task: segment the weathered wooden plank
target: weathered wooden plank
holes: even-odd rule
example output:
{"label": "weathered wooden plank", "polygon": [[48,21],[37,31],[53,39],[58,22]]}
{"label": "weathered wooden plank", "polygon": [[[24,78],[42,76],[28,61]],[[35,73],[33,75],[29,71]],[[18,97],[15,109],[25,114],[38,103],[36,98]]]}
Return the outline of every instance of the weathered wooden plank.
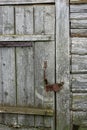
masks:
{"label": "weathered wooden plank", "polygon": [[71,5],[70,8],[70,12],[79,13],[87,13],[87,4],[80,4],[78,5]]}
{"label": "weathered wooden plank", "polygon": [[18,114],[22,114],[29,115],[27,114],[31,115],[35,115],[48,116],[53,116],[54,112],[52,109],[45,109],[41,108],[43,109],[37,108],[32,108],[20,106],[0,106],[0,113],[9,113]]}
{"label": "weathered wooden plank", "polygon": [[73,74],[71,77],[71,81],[72,87],[71,88],[73,92],[87,92],[87,74]]}
{"label": "weathered wooden plank", "polygon": [[[16,64],[17,69],[16,67],[17,71],[17,105],[26,106],[34,106],[34,68],[33,53],[33,48],[31,47],[27,47],[22,48],[17,48],[16,51],[16,56],[17,62],[16,60],[17,66]],[[20,115],[18,117],[18,124],[21,126],[34,126],[34,116]]]}
{"label": "weathered wooden plank", "polygon": [[5,5],[12,4],[10,5],[14,4],[18,4],[16,5],[21,4],[34,4],[47,3],[54,3],[55,0],[43,0],[45,1],[41,0],[30,0],[32,1],[26,0],[21,0],[23,1],[19,0],[0,0],[0,5]]}
{"label": "weathered wooden plank", "polygon": [[56,93],[56,102],[57,116],[56,120],[57,119],[56,123],[57,127],[56,129],[59,130],[70,130],[70,120],[69,103],[70,98],[69,96],[70,92],[69,87],[69,64],[70,66],[69,61],[69,1],[67,0],[56,0],[56,82],[64,82],[64,86],[62,90],[60,92]]}
{"label": "weathered wooden plank", "polygon": [[71,28],[74,29],[87,29],[87,20],[71,20]]}
{"label": "weathered wooden plank", "polygon": [[1,6],[0,9],[0,34],[14,34],[14,12],[13,7],[5,6]]}
{"label": "weathered wooden plank", "polygon": [[13,42],[7,41],[5,42],[0,42],[0,47],[32,47],[32,42],[22,42],[24,41],[20,42],[19,41],[17,42]]}
{"label": "weathered wooden plank", "polygon": [[49,6],[45,5],[47,6],[36,6],[34,7],[35,17],[35,34],[54,34],[55,28],[55,10],[54,5],[47,5]]}
{"label": "weathered wooden plank", "polygon": [[87,54],[87,38],[72,38],[71,41],[72,45],[71,49],[72,47],[71,52],[73,54]]}
{"label": "weathered wooden plank", "polygon": [[72,99],[72,109],[75,110],[81,110],[79,111],[83,110],[81,111],[87,111],[87,93],[74,93]]}
{"label": "weathered wooden plank", "polygon": [[16,22],[15,20],[16,25],[15,23],[16,29],[16,34],[33,34],[33,6],[20,6],[18,7],[19,6],[15,7],[15,16]]}
{"label": "weathered wooden plank", "polygon": [[87,37],[87,29],[71,29],[71,36],[74,37]]}
{"label": "weathered wooden plank", "polygon": [[87,112],[82,112],[84,111],[78,112],[80,111],[76,112],[73,112],[73,124],[79,125],[80,126],[84,126],[85,127],[86,126],[87,128]]}
{"label": "weathered wooden plank", "polygon": [[87,13],[70,13],[70,19],[73,20],[87,20]]}
{"label": "weathered wooden plank", "polygon": [[[47,61],[46,77],[47,77],[49,83],[54,83],[55,73],[55,61],[54,56],[55,58],[55,52],[54,54],[55,46],[53,41],[53,43],[51,42],[47,42],[45,45],[44,42],[37,42],[39,43],[35,43],[35,105],[38,107],[46,108],[50,108],[55,109],[53,108],[54,104],[54,96],[53,92],[49,92],[47,93],[45,89],[44,82],[44,62]],[[48,120],[45,117],[43,118],[39,117],[35,118],[35,126],[44,126],[44,122],[46,120]],[[45,118],[46,119],[45,120],[43,119]],[[53,125],[53,122],[52,123]]]}
{"label": "weathered wooden plank", "polygon": [[87,0],[70,0],[71,5],[72,4],[76,4],[76,3],[80,4],[84,4],[87,3]]}
{"label": "weathered wooden plank", "polygon": [[52,35],[0,35],[0,41],[49,41],[54,40],[54,36]]}
{"label": "weathered wooden plank", "polygon": [[72,55],[72,59],[71,72],[74,73],[86,73],[87,71],[87,55]]}
{"label": "weathered wooden plank", "polygon": [[[14,48],[2,48],[0,49],[1,55],[1,69],[0,67],[2,74],[1,72],[2,76],[1,80],[2,86],[3,87],[1,93],[2,91],[3,97],[2,102],[3,100],[2,104],[12,105],[16,105],[16,96],[15,85],[16,87],[15,80],[15,55],[14,50],[15,52]],[[3,116],[4,118],[4,124],[10,124],[15,125],[16,121],[16,116],[14,115],[7,115],[7,114]]]}

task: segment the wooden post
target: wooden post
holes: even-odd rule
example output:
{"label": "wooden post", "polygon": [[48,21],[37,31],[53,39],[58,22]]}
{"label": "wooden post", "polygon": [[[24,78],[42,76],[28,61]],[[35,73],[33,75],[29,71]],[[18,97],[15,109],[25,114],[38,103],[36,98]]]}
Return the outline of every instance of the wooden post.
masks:
{"label": "wooden post", "polygon": [[63,88],[60,92],[56,93],[56,110],[57,108],[56,115],[56,130],[70,130],[70,107],[69,109],[70,105],[69,106],[70,102],[70,98],[69,81],[69,64],[70,66],[69,59],[69,1],[67,0],[56,0],[56,82],[61,83],[59,82],[64,82],[64,84]]}

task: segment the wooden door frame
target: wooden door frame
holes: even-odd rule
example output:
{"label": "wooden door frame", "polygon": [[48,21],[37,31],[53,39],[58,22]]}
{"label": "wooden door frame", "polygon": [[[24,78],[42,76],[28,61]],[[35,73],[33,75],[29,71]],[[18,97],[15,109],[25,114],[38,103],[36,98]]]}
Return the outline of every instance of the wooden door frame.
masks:
{"label": "wooden door frame", "polygon": [[64,82],[64,84],[63,88],[60,92],[56,93],[56,130],[70,130],[70,94],[69,79],[70,73],[69,68],[70,64],[69,55],[69,46],[70,42],[69,29],[69,0],[56,0],[56,82],[61,83],[59,82]]}

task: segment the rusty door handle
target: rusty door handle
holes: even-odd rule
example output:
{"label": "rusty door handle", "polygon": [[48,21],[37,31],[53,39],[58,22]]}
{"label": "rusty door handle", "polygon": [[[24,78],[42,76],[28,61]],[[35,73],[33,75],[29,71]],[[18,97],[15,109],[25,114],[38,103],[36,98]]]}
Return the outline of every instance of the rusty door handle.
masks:
{"label": "rusty door handle", "polygon": [[45,88],[47,92],[52,91],[57,92],[61,90],[63,88],[64,82],[59,83],[49,84],[47,79],[46,76],[47,62],[48,61],[44,61],[44,82]]}

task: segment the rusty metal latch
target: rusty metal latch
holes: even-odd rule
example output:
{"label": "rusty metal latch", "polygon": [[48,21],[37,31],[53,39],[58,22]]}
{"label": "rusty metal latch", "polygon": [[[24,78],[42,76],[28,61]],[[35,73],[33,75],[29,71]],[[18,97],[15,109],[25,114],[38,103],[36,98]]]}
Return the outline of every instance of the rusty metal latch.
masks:
{"label": "rusty metal latch", "polygon": [[46,76],[46,71],[47,65],[47,61],[44,61],[44,82],[45,88],[47,92],[52,91],[57,92],[61,90],[63,88],[64,82],[59,83],[49,84],[47,79]]}

